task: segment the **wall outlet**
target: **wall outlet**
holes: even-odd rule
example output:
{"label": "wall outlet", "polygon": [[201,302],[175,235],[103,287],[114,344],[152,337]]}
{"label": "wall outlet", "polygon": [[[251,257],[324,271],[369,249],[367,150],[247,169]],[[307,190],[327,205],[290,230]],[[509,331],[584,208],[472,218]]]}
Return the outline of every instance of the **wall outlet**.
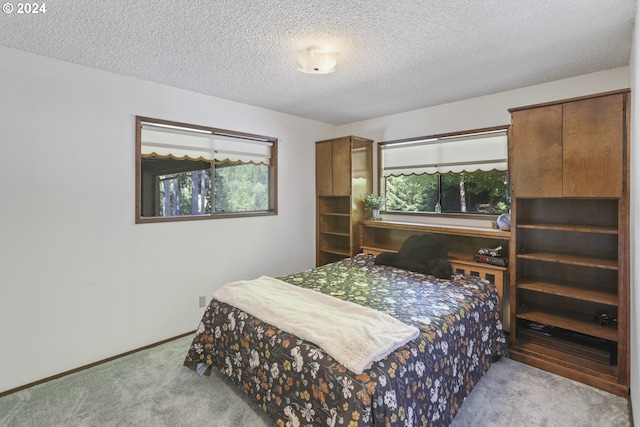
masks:
{"label": "wall outlet", "polygon": [[204,308],[206,305],[206,296],[200,296],[199,299],[199,308]]}

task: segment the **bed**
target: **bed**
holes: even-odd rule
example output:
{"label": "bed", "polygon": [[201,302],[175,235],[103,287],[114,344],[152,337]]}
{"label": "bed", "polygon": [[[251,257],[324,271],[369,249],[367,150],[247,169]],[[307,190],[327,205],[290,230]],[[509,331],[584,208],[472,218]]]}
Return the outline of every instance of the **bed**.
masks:
{"label": "bed", "polygon": [[482,278],[455,274],[448,280],[395,267],[375,264],[373,255],[360,254],[353,257],[306,271],[278,278],[285,282],[378,310],[419,329],[419,336],[357,374],[347,369],[316,345],[264,322],[248,313],[214,298],[206,309],[184,362],[185,366],[202,374],[215,366],[249,396],[280,426],[445,426],[450,424],[462,403],[494,360],[506,354],[507,347],[498,312],[499,303],[496,287]]}

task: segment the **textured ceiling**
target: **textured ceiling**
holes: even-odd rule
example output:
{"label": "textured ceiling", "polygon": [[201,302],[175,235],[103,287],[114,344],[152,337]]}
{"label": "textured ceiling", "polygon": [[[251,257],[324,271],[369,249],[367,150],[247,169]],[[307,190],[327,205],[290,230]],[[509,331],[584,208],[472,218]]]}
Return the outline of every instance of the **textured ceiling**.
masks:
{"label": "textured ceiling", "polygon": [[[224,0],[220,1],[174,0],[120,1],[108,0],[60,0],[47,2],[44,15],[0,14],[0,45],[104,70],[338,125],[628,65],[636,6],[636,0],[259,0]],[[309,75],[297,72],[297,52],[315,44],[339,52],[337,72],[326,75]]]}

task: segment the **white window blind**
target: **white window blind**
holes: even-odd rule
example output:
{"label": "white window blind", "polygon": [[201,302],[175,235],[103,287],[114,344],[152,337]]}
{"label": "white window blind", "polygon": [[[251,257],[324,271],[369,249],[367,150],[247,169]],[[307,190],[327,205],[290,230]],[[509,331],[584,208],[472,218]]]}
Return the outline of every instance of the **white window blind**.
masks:
{"label": "white window blind", "polygon": [[154,156],[166,158],[213,161],[220,162],[247,163],[270,165],[272,142],[264,140],[244,138],[237,136],[224,135],[211,132],[152,123],[143,123],[141,131],[141,156],[146,157]]}
{"label": "white window blind", "polygon": [[400,142],[392,142],[381,144],[381,162],[384,177],[406,175],[458,173],[465,172],[488,171],[507,171],[507,135],[506,130],[493,131],[442,137],[432,137]]}

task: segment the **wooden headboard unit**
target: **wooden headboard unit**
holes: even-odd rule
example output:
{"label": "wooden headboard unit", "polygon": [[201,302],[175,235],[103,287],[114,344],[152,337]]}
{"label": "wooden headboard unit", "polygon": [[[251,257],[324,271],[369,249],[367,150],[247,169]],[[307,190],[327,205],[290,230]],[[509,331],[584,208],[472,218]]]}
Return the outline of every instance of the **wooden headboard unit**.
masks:
{"label": "wooden headboard unit", "polygon": [[[382,252],[395,252],[399,250],[403,242],[410,236],[416,234],[430,234],[435,235],[447,241],[449,249],[449,260],[455,272],[482,277],[495,284],[498,290],[500,302],[500,313],[504,322],[508,322],[510,316],[504,314],[505,308],[503,303],[508,286],[509,268],[482,263],[474,262],[473,255],[481,248],[502,246],[504,255],[509,253],[510,232],[486,228],[448,226],[392,221],[373,220],[361,221],[360,246],[361,251],[367,254],[377,255]],[[509,325],[504,324],[505,331],[509,330]]]}

